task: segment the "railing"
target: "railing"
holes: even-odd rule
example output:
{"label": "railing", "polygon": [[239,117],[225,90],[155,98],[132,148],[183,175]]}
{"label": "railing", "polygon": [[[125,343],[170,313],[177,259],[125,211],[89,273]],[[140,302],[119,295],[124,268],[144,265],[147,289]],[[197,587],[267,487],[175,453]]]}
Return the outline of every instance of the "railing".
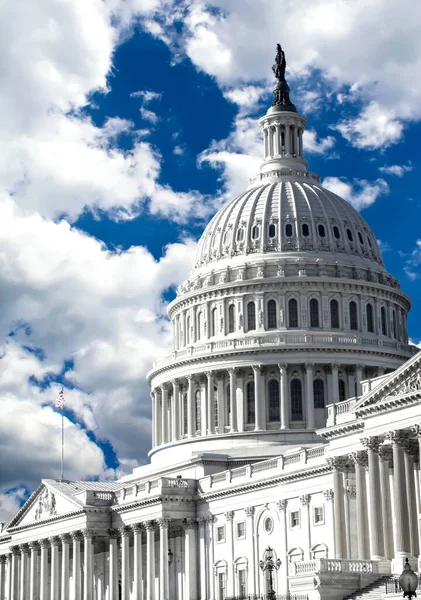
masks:
{"label": "railing", "polygon": [[[388,594],[399,594],[403,593],[403,591],[400,585],[398,577],[390,577],[385,580],[385,593]],[[421,575],[418,575],[418,583],[417,590],[421,590]]]}
{"label": "railing", "polygon": [[352,398],[344,401],[328,405],[328,411],[327,426],[330,426],[346,422],[355,418],[351,410],[356,403],[359,398]]}
{"label": "railing", "polygon": [[255,464],[251,466],[251,469],[252,473],[255,473],[275,468],[278,466],[278,459],[276,458],[265,461],[260,462]]}
{"label": "railing", "polygon": [[96,500],[103,500],[110,501],[114,500],[115,496],[114,492],[100,491],[94,491],[93,494],[93,498]]}
{"label": "railing", "polygon": [[324,558],[310,561],[298,561],[294,563],[294,574],[299,575],[317,573],[323,572],[328,573],[378,573],[378,563],[375,561],[336,559],[328,559]]}
{"label": "railing", "polygon": [[273,596],[265,594],[249,594],[236,596],[224,597],[224,600],[308,600],[308,595],[304,594],[293,594],[288,593],[284,594],[277,594]]}

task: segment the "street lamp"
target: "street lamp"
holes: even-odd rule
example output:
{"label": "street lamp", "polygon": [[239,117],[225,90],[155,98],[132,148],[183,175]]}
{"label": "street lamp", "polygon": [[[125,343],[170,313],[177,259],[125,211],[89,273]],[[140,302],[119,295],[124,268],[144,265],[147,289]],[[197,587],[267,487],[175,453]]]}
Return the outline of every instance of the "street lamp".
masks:
{"label": "street lamp", "polygon": [[404,593],[403,598],[407,597],[411,600],[412,598],[417,596],[416,591],[418,584],[418,578],[411,568],[409,562],[407,557],[404,567],[404,570],[399,578],[399,582],[402,589]]}
{"label": "street lamp", "polygon": [[273,550],[270,546],[265,550],[264,560],[259,561],[259,566],[263,572],[267,571],[269,575],[269,590],[267,596],[267,600],[275,600],[276,596],[273,587],[273,571],[279,569],[282,561],[278,558],[275,562],[273,559]]}

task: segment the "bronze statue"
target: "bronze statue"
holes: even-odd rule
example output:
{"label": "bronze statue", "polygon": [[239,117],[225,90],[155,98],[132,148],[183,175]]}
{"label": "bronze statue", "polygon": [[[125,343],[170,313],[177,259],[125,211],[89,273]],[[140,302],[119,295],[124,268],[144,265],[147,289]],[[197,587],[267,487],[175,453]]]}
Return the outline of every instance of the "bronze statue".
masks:
{"label": "bronze statue", "polygon": [[275,59],[275,63],[272,68],[273,72],[275,76],[278,81],[285,81],[285,76],[286,62],[285,55],[280,44],[277,44],[277,51]]}

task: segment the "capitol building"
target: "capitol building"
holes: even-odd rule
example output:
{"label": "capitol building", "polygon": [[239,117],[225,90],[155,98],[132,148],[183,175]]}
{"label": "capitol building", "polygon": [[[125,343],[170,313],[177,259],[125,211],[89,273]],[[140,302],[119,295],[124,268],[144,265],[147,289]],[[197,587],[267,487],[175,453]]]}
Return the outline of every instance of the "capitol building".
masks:
{"label": "capitol building", "polygon": [[275,597],[281,600],[343,600],[360,590],[360,598],[382,598],[385,578],[401,572],[406,559],[417,572],[420,553],[420,497],[419,446],[421,438],[421,355],[408,342],[406,321],[411,302],[394,277],[386,271],[374,232],[350,204],[322,186],[318,175],[307,169],[303,134],[307,120],[295,108],[285,76],[285,56],[279,46],[274,67],[276,81],[273,103],[258,122],[262,132],[262,164],[245,191],[225,204],[209,222],[200,240],[193,269],[167,310],[173,329],[172,353],[155,363],[148,376],[153,413],[151,463],[114,482],[44,480],[0,534],[0,600],[214,600]]}

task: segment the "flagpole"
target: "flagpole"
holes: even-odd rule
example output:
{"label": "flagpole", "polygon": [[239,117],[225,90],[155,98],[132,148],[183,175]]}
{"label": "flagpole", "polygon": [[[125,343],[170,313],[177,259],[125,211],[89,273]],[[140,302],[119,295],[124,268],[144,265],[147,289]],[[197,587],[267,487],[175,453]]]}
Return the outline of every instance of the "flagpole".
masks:
{"label": "flagpole", "polygon": [[64,422],[63,407],[62,405],[61,412],[61,481],[63,481],[64,477]]}

